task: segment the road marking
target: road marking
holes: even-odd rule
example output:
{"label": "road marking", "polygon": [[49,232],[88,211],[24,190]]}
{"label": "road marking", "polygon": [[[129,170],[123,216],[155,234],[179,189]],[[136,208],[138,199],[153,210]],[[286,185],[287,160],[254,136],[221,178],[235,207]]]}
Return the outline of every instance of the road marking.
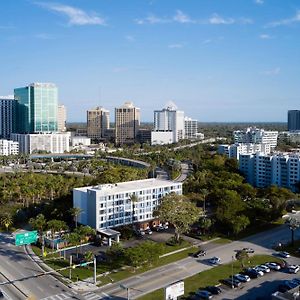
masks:
{"label": "road marking", "polygon": [[99,295],[96,294],[92,292],[88,292],[84,294],[83,293],[84,299],[89,300],[94,300],[99,299]]}
{"label": "road marking", "polygon": [[37,290],[38,289],[42,292],[44,293],[44,290],[39,286],[37,286]]}

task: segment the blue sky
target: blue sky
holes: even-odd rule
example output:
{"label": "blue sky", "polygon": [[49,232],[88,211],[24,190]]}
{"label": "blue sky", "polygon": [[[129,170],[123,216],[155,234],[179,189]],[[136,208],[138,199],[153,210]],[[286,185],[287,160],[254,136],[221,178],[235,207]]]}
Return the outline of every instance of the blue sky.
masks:
{"label": "blue sky", "polygon": [[170,99],[190,117],[203,121],[286,121],[287,109],[300,109],[300,1],[296,0],[69,0],[47,1],[14,0],[0,2],[0,95],[12,94],[14,88],[24,86],[32,82],[55,82],[59,88],[59,101],[67,106],[69,121],[85,121],[87,109],[100,105],[110,110],[114,120],[114,107],[122,105],[125,100],[132,100],[141,110],[142,121],[152,121],[154,109],[163,108]]}

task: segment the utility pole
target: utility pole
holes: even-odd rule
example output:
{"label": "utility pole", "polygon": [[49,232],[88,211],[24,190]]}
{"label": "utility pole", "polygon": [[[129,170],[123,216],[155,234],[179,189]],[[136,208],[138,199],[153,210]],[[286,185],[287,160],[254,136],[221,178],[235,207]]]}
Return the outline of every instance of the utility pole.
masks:
{"label": "utility pole", "polygon": [[96,266],[96,258],[94,255],[94,284],[98,283],[97,282]]}
{"label": "utility pole", "polygon": [[71,281],[72,277],[72,255],[70,255],[70,263],[69,274],[69,278]]}
{"label": "utility pole", "polygon": [[234,257],[232,255],[232,289],[233,287],[233,265]]}

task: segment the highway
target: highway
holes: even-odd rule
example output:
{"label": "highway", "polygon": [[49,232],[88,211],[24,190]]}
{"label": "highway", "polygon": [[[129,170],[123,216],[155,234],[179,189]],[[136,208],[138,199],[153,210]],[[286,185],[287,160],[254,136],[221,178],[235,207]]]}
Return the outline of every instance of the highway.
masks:
{"label": "highway", "polygon": [[14,300],[21,300],[29,298],[33,299],[40,300],[51,296],[53,300],[57,299],[70,299],[74,297],[73,299],[83,299],[80,295],[76,295],[73,291],[59,281],[54,277],[50,275],[45,275],[37,277],[36,276],[43,273],[42,269],[27,255],[24,246],[15,247],[13,237],[9,234],[0,233],[0,288],[7,296],[6,298]]}
{"label": "highway", "polygon": [[[231,262],[236,250],[246,247],[250,247],[254,249],[256,254],[268,254],[272,255],[274,251],[271,246],[279,242],[283,243],[290,240],[290,231],[287,226],[280,226],[279,228],[273,229],[250,237],[240,241],[236,241],[211,248],[209,244],[202,247],[207,250],[207,257],[196,259],[192,257],[189,257],[171,264],[146,272],[107,286],[101,289],[99,295],[104,299],[127,299],[127,290],[126,290],[119,285],[121,285],[129,288],[130,298],[133,299],[157,289],[162,288],[173,282],[189,277],[212,267],[206,260],[214,256],[220,257],[222,263],[227,263]],[[286,260],[290,263],[300,264],[300,259],[292,257]],[[299,230],[295,232],[295,238],[300,239],[300,233]]]}

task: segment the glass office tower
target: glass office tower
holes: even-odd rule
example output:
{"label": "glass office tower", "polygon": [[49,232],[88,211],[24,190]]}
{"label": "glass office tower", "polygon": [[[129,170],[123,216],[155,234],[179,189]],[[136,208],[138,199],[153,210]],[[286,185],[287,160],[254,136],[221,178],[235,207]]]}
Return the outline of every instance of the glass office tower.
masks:
{"label": "glass office tower", "polygon": [[58,130],[57,118],[58,98],[58,93],[57,88],[54,84],[50,83],[33,83],[28,86],[22,88],[18,88],[14,90],[14,98],[18,101],[17,110],[17,133],[44,133],[57,132]]}

